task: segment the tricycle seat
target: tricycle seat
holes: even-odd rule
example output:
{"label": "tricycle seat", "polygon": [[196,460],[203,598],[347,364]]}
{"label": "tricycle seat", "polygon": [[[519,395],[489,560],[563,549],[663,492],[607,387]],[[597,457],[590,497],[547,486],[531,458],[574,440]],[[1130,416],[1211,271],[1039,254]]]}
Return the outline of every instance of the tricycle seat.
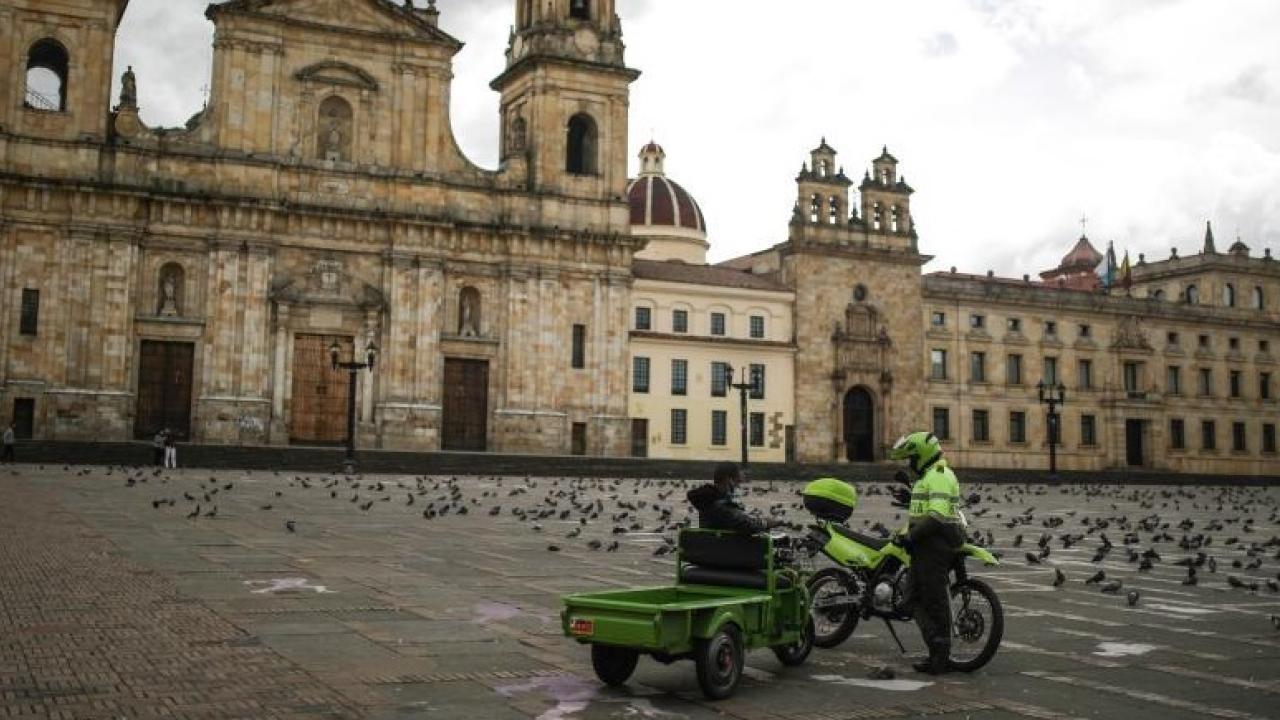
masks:
{"label": "tricycle seat", "polygon": [[722,531],[700,530],[684,530],[679,537],[680,568],[678,577],[681,583],[768,590],[771,573],[775,580],[774,589],[789,589],[792,585],[786,576],[774,573],[772,540],[766,535],[753,535]]}

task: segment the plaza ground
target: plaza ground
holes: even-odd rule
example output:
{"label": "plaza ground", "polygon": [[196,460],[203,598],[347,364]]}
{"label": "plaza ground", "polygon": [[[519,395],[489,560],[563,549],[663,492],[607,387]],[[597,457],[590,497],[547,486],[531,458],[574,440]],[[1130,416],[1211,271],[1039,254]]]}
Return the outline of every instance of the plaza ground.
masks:
{"label": "plaza ground", "polygon": [[[1280,488],[965,486],[983,496],[975,526],[993,534],[1005,561],[999,568],[974,571],[994,585],[1007,607],[1005,642],[995,660],[980,673],[935,679],[913,674],[882,624],[867,623],[841,648],[816,651],[802,668],[783,668],[768,651],[751,654],[743,686],[729,702],[707,703],[698,691],[691,662],[662,666],[645,658],[625,691],[608,690],[594,679],[586,649],[561,636],[558,598],[566,592],[667,583],[674,577],[673,559],[653,552],[686,516],[686,481],[579,480],[388,475],[352,479],[314,474],[20,465],[0,467],[0,718],[544,718],[823,720],[881,717],[1004,718],[1273,718],[1280,689],[1280,633],[1269,618],[1280,613],[1280,596],[1265,583],[1277,579]],[[1202,567],[1198,586],[1186,586],[1177,543],[1184,519],[1195,524],[1186,534],[1209,533],[1217,572]],[[868,482],[853,525],[902,522]],[[1142,573],[1121,550],[1123,519],[1162,560]],[[1083,582],[1099,568],[1142,594],[1136,608]],[[753,508],[785,503],[792,521],[808,517],[793,507],[795,485],[779,484],[749,495]],[[1047,531],[1052,552],[1042,565],[1029,565],[1022,556]],[[1099,563],[1090,562],[1104,531],[1118,548]],[[896,681],[869,681],[868,671],[887,664],[898,669]],[[913,654],[921,649],[914,627],[902,626],[901,635]],[[1230,587],[1227,576],[1258,583],[1258,591]],[[1064,588],[1051,588],[1054,566],[1069,576]],[[1064,532],[1087,536],[1068,549],[1059,541]],[[1146,531],[1135,523],[1159,515]]]}

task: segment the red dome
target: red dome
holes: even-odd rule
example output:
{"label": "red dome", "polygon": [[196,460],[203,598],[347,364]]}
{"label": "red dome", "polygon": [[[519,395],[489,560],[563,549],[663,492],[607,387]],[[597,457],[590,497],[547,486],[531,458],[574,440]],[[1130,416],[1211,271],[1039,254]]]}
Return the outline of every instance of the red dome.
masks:
{"label": "red dome", "polygon": [[636,226],[664,226],[684,228],[706,234],[706,226],[701,209],[691,195],[678,184],[662,175],[647,174],[630,182],[628,189],[631,212],[631,225]]}

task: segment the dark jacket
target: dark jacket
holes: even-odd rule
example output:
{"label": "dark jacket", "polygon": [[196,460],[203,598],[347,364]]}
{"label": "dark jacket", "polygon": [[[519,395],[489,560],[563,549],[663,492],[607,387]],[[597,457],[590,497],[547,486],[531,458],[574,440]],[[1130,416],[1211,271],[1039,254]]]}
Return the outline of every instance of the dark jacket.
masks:
{"label": "dark jacket", "polygon": [[721,492],[714,484],[707,484],[690,491],[686,497],[699,513],[699,527],[705,529],[729,530],[747,533],[758,533],[768,529],[765,521],[753,517],[729,495]]}

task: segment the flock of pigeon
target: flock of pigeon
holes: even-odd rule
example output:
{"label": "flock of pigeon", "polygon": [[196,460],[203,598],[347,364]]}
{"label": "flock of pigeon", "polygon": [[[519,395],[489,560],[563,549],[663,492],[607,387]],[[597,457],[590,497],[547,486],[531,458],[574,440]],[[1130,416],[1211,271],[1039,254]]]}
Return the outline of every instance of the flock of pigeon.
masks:
{"label": "flock of pigeon", "polygon": [[[1184,585],[1214,582],[1236,591],[1280,593],[1280,536],[1272,534],[1280,523],[1280,494],[1264,487],[1202,486],[1180,488],[1103,485],[1040,485],[992,484],[973,486],[966,511],[972,540],[1003,556],[1020,550],[1027,565],[1052,569],[1051,585],[1058,588],[1072,581],[1056,561],[1055,550],[1093,550],[1091,561],[1100,567],[1082,582],[1106,594],[1123,595],[1130,606],[1138,604],[1141,594],[1101,568],[1103,561],[1123,561],[1142,574],[1160,565],[1185,568]],[[546,537],[546,551],[557,552],[570,547],[616,553],[629,538],[644,539],[655,557],[672,553],[676,531],[697,522],[684,494],[699,482],[684,480],[644,480],[420,476],[390,480],[345,475],[287,476],[274,472],[270,483],[254,485],[274,494],[263,503],[256,502],[260,512],[274,512],[276,500],[294,493],[316,494],[365,514],[393,504],[414,509],[426,523],[472,514],[493,522],[516,523]],[[154,510],[179,508],[191,522],[218,518],[220,500],[236,490],[235,482],[160,469],[119,467],[106,470],[107,476],[123,476],[126,487],[150,483],[170,491],[149,500]],[[801,504],[797,484],[746,487],[742,497],[754,512],[787,521],[790,528],[799,531],[810,518]],[[889,519],[882,504],[866,500],[858,513],[867,532],[884,537],[906,520],[900,512]],[[861,488],[863,497],[889,495],[888,486],[868,484]],[[284,531],[297,532],[299,520],[283,519]],[[1075,509],[1037,512],[1037,504]],[[1052,501],[1051,494],[1063,495],[1068,502]],[[1280,615],[1270,619],[1280,630]]]}

